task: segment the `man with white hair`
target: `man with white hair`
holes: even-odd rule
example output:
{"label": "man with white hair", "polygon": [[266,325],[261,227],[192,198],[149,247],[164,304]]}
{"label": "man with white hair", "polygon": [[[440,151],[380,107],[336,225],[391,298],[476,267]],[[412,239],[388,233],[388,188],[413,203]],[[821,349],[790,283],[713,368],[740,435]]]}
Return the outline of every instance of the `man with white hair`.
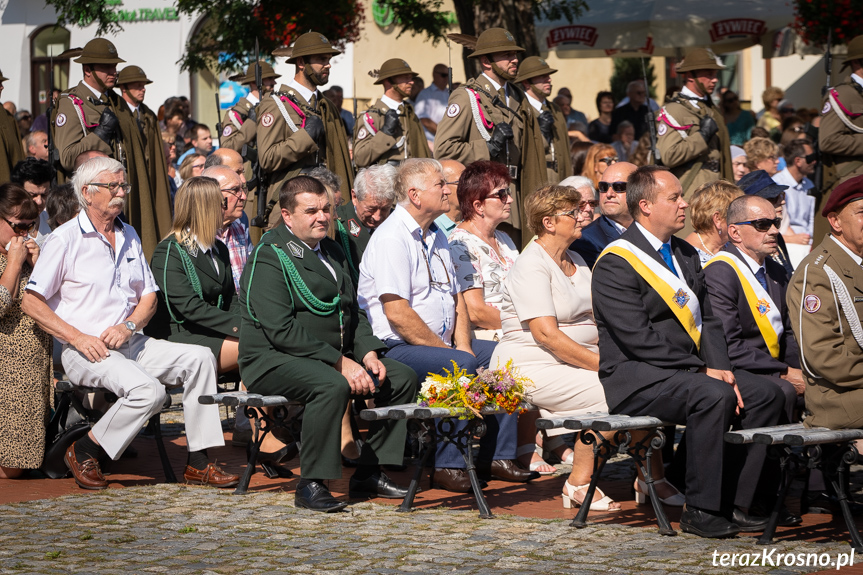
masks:
{"label": "man with white hair", "polygon": [[[407,159],[399,169],[395,184],[399,204],[371,238],[360,266],[358,296],[360,307],[366,311],[374,334],[387,345],[386,357],[410,366],[422,380],[430,373],[443,373],[454,361],[471,376],[481,367],[488,368],[496,342],[471,339],[470,323],[465,302],[456,277],[446,238],[433,221],[449,209],[448,197],[450,193],[441,165],[436,159]],[[520,468],[516,463],[516,415],[487,418],[491,431],[481,439],[477,466],[493,477],[509,481],[527,481],[540,475]],[[444,442],[437,450],[434,478],[435,483],[450,491],[467,492],[471,489],[463,459],[453,444]]]}
{"label": "man with white hair", "polygon": [[351,201],[341,205],[336,209],[337,219],[338,240],[348,256],[351,270],[355,280],[358,276],[360,262],[366,249],[372,234],[390,214],[396,199],[394,184],[397,171],[394,166],[387,164],[370,166],[362,169],[357,173],[351,193]]}
{"label": "man with white hair", "polygon": [[112,158],[94,158],[77,169],[72,181],[82,209],[76,218],[56,229],[45,242],[22,301],[22,308],[40,327],[63,343],[62,360],[69,379],[76,385],[108,389],[119,398],[88,434],[71,445],[63,458],[79,486],[86,489],[105,489],[108,485],[97,460],[104,453],[116,461],[148,420],[162,409],[166,386],[184,386],[183,401],[189,456],[184,476],[187,482],[226,487],[236,485],[239,477],[225,472],[208,460],[206,448],[224,445],[218,406],[198,404],[200,395],[216,393],[216,361],[208,348],[153,339],[140,333],[155,313],[157,287],[134,229],[119,220],[129,190],[123,165]]}
{"label": "man with white hair", "polygon": [[[634,221],[627,207],[626,193],[627,179],[638,167],[633,164],[626,162],[618,162],[608,167],[603,174],[599,183],[599,206],[603,214],[582,230],[582,236],[571,244],[570,249],[579,253],[591,269],[602,251],[608,244],[617,239]],[[580,178],[587,181],[583,186],[568,183],[584,195],[584,190],[592,189],[592,182],[586,178]],[[574,176],[564,181],[574,180],[581,177]]]}

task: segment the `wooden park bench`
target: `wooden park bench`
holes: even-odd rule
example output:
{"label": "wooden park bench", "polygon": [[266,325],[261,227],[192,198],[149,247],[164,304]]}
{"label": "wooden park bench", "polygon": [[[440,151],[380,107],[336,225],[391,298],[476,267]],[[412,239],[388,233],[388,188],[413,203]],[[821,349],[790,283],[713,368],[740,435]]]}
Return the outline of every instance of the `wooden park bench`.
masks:
{"label": "wooden park bench", "polygon": [[[652,505],[656,516],[660,534],[670,536],[677,534],[671,526],[657,494],[651,472],[651,458],[655,452],[661,452],[666,440],[663,428],[669,424],[655,417],[641,416],[613,415],[603,412],[563,418],[539,418],[536,423],[537,429],[544,430],[564,428],[577,432],[576,440],[593,448],[594,454],[593,471],[587,492],[578,512],[570,525],[579,528],[587,527],[587,517],[600,475],[607,461],[616,453],[625,454],[632,458],[645,477]],[[633,441],[632,431],[643,430],[648,433],[639,441]],[[615,432],[610,440],[597,432]]]}
{"label": "wooden park bench", "polygon": [[792,480],[797,470],[804,468],[820,468],[834,490],[855,551],[863,553],[863,542],[851,512],[847,484],[849,467],[857,461],[858,452],[853,441],[863,438],[863,429],[835,430],[823,427],[807,428],[801,423],[791,424],[729,432],[725,433],[725,441],[734,444],[745,444],[754,443],[767,445],[770,456],[779,458],[780,467],[780,484],[776,500],[767,527],[757,542],[762,545],[772,544],[778,522],[778,517]]}

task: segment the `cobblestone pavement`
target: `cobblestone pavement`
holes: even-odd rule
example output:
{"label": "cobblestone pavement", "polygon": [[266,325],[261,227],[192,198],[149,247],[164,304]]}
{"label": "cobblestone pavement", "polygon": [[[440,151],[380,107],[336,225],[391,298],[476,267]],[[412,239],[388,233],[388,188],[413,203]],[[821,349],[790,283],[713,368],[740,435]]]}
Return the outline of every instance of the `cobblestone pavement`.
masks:
{"label": "cobblestone pavement", "polygon": [[524,574],[531,573],[638,573],[642,574],[807,573],[818,569],[810,567],[760,566],[714,567],[714,552],[759,554],[775,549],[773,562],[779,553],[828,553],[830,562],[851,550],[845,542],[827,544],[788,542],[769,547],[758,547],[750,536],[724,541],[706,540],[680,533],[677,537],[661,537],[654,530],[604,524],[576,531],[563,521],[502,516],[481,521],[475,513],[440,509],[401,514],[394,507],[365,503],[353,504],[347,512],[325,515],[294,508],[291,493],[262,492],[240,497],[215,489],[162,484],[113,490],[0,506],[0,573],[81,573],[90,574],[145,573],[196,574],[275,573],[355,574],[414,573]]}

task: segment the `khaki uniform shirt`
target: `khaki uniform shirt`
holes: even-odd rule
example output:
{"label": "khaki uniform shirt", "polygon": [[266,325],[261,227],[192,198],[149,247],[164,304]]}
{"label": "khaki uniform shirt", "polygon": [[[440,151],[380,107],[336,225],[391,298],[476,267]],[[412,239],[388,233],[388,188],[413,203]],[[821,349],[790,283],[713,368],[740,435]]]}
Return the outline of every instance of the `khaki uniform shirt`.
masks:
{"label": "khaki uniform shirt", "polygon": [[[116,150],[106,143],[91,131],[93,127],[98,126],[100,117],[105,107],[101,105],[97,106],[91,99],[96,99],[92,90],[82,82],[66,93],[60,96],[54,123],[55,128],[54,143],[59,153],[61,167],[69,174],[73,173],[75,159],[81,154],[88,151],[98,150],[117,160]],[[72,96],[81,100],[80,108],[74,104]],[[108,104],[108,98],[103,94],[99,101]],[[79,111],[83,114],[83,126]]]}
{"label": "khaki uniform shirt", "polygon": [[375,164],[383,164],[389,162],[398,162],[411,157],[416,157],[416,146],[425,147],[425,155],[420,154],[419,157],[429,157],[428,145],[417,116],[408,102],[402,102],[399,106],[401,132],[395,138],[380,131],[384,124],[386,112],[391,109],[382,99],[378,99],[372,108],[363,113],[357,120],[354,129],[353,159],[358,169]]}
{"label": "khaki uniform shirt", "polygon": [[[807,426],[823,426],[833,428],[863,428],[863,350],[860,342],[855,340],[848,317],[859,318],[863,313],[863,269],[829,234],[800,264],[791,279],[786,297],[793,329],[800,351],[800,364],[806,378],[805,403],[811,415],[804,420]],[[844,309],[842,290],[837,291],[830,280],[828,267],[848,293],[847,304],[851,309]]]}
{"label": "khaki uniform shirt", "polygon": [[22,161],[24,158],[20,135],[17,124],[13,116],[4,109],[0,110],[0,182],[5,182],[9,181],[12,170],[17,162]]}
{"label": "khaki uniform shirt", "polygon": [[222,132],[219,139],[219,146],[226,148],[242,153],[244,146],[249,145],[255,142],[257,125],[255,121],[249,121],[249,115],[255,107],[246,97],[242,97],[235,106],[227,110],[222,121]]}
{"label": "khaki uniform shirt", "polygon": [[[531,111],[537,122],[535,130],[536,140],[536,145],[540,146],[545,159],[547,178],[547,183],[555,184],[572,175],[572,170],[569,152],[569,140],[567,132],[567,121],[556,104],[547,101],[542,104],[541,111],[530,105]],[[554,115],[554,130],[552,139],[550,143],[541,132],[538,122],[539,115],[547,110]]]}

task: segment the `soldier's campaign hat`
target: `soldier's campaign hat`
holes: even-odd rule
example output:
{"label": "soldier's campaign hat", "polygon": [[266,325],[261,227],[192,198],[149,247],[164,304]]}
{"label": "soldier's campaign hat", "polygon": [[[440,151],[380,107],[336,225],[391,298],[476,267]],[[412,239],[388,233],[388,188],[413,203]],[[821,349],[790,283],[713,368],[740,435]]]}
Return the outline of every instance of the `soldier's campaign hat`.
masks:
{"label": "soldier's campaign hat", "polygon": [[522,61],[518,68],[518,74],[514,82],[518,83],[539,76],[556,73],[558,70],[551,68],[544,59],[536,56],[530,56]]}
{"label": "soldier's campaign hat", "polygon": [[414,72],[406,61],[399,58],[394,58],[386,61],[377,72],[377,80],[373,83],[376,85],[382,84],[384,80],[400,75],[407,74],[412,74],[414,78],[420,74]]}
{"label": "soldier's campaign hat", "polygon": [[[255,73],[255,64],[251,63],[247,68],[245,74],[239,74],[228,78],[241,84],[250,84],[256,82]],[[261,80],[269,78],[277,79],[281,77],[281,75],[276,73],[272,65],[262,60],[260,61],[261,73]]]}
{"label": "soldier's campaign hat", "polygon": [[863,35],[860,35],[851,40],[847,45],[847,54],[841,68],[843,71],[853,60],[863,60]]}
{"label": "soldier's campaign hat", "polygon": [[822,211],[822,216],[826,217],[829,213],[840,211],[844,206],[853,201],[863,199],[863,175],[859,175],[848,179],[836,186],[828,198]]}
{"label": "soldier's campaign hat", "polygon": [[150,84],[153,82],[148,79],[144,71],[140,67],[132,65],[124,68],[120,72],[118,77],[117,84],[121,85],[138,82],[142,82],[145,84]]}
{"label": "soldier's campaign hat", "polygon": [[470,54],[469,58],[475,58],[484,55],[512,51],[521,52],[525,49],[515,44],[514,38],[511,33],[501,28],[491,28],[483,32],[478,38],[474,51]]}
{"label": "soldier's campaign hat", "polygon": [[691,48],[686,51],[683,61],[676,65],[676,72],[685,72],[704,69],[711,70],[722,70],[726,68],[719,60],[712,50],[704,48]]}
{"label": "soldier's campaign hat", "polygon": [[0,82],[3,82],[8,80],[10,78],[4,77],[1,70],[0,73]]}
{"label": "soldier's campaign hat", "polygon": [[745,194],[759,196],[769,200],[776,197],[785,192],[788,186],[777,184],[768,174],[765,170],[755,170],[744,176],[738,181],[737,185]]}
{"label": "soldier's campaign hat", "polygon": [[300,36],[292,46],[288,55],[286,51],[279,49],[273,52],[273,56],[288,56],[288,63],[295,63],[297,58],[312,55],[337,55],[342,53],[332,46],[328,39],[322,34],[315,32],[309,32]]}
{"label": "soldier's campaign hat", "polygon": [[106,39],[102,38],[95,38],[87,43],[84,47],[79,57],[74,62],[81,64],[115,64],[124,63],[126,60],[119,58],[117,50],[113,43]]}

